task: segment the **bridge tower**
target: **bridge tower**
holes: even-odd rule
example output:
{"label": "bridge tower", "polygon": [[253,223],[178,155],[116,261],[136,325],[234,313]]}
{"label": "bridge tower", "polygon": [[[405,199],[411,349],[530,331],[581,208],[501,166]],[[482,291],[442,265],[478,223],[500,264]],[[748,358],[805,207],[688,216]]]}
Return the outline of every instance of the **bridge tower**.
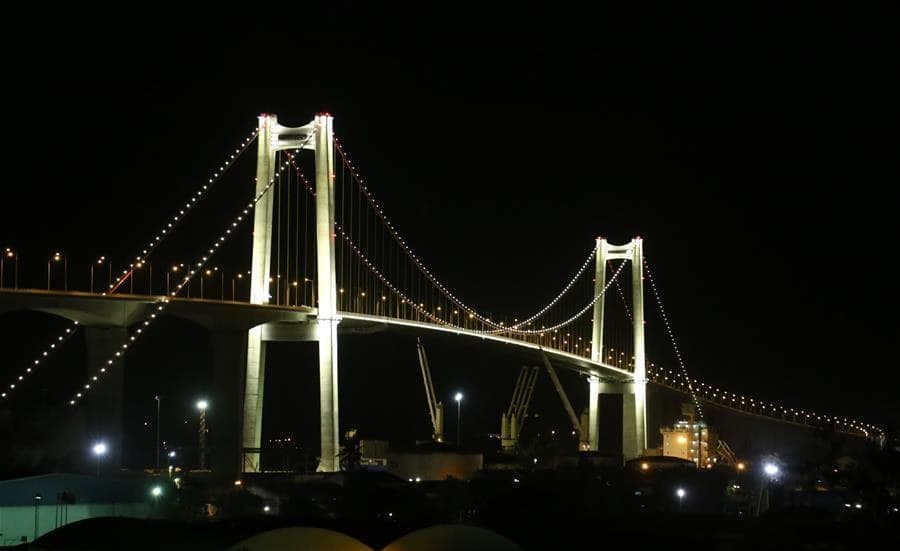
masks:
{"label": "bridge tower", "polygon": [[[612,245],[604,238],[598,237],[596,243],[595,296],[599,295],[606,284],[606,261],[618,259],[631,262],[634,354],[634,374],[632,383],[603,382],[597,377],[589,377],[589,413],[588,417],[590,449],[596,451],[599,445],[599,394],[619,394],[623,396],[623,455],[628,459],[640,456],[647,447],[646,426],[646,363],[644,329],[643,288],[643,263],[642,240],[639,236],[622,245]],[[601,363],[603,357],[603,335],[605,294],[594,304],[591,351],[592,361]]]}
{"label": "bridge tower", "polygon": [[[316,165],[315,198],[316,219],[318,311],[313,337],[319,344],[321,447],[320,471],[336,471],[338,466],[337,460],[339,428],[338,421],[337,327],[340,320],[337,315],[334,227],[335,220],[334,197],[334,153],[333,118],[328,114],[317,115],[313,121],[301,127],[291,128],[279,125],[276,115],[262,114],[259,118],[256,195],[260,194],[276,174],[275,153],[280,150],[304,149],[314,151]],[[244,391],[242,443],[244,472],[259,472],[266,349],[263,326],[257,326],[248,331],[247,358]],[[251,304],[268,304],[270,300],[270,274],[274,199],[271,193],[263,196],[255,206],[251,272]]]}

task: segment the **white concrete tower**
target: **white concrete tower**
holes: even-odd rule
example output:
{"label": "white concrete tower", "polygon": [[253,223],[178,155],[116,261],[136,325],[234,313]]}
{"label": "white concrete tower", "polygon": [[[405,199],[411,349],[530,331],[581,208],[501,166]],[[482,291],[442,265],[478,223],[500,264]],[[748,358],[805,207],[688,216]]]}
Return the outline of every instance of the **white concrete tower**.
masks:
{"label": "white concrete tower", "polygon": [[321,457],[317,471],[339,471],[338,451],[339,447],[338,370],[338,344],[337,327],[340,320],[337,314],[337,300],[335,254],[335,215],[333,118],[327,114],[319,114],[315,118],[316,132],[315,145],[316,167],[316,224],[318,305],[317,328],[316,332],[319,345],[320,404],[321,436]]}
{"label": "white concrete tower", "polygon": [[[631,262],[634,353],[635,360],[633,382],[628,385],[601,385],[596,377],[589,377],[589,406],[588,419],[591,450],[597,450],[599,444],[598,431],[599,404],[596,394],[602,387],[606,389],[619,389],[613,393],[633,394],[633,401],[631,396],[623,396],[623,452],[627,460],[641,455],[646,448],[646,363],[644,329],[643,290],[643,264],[642,239],[638,237],[623,245],[612,245],[600,236],[597,241],[594,295],[600,295],[606,283],[606,261],[618,259]],[[598,363],[603,363],[603,338],[605,293],[594,304],[591,350],[591,360]]]}
{"label": "white concrete tower", "polygon": [[[244,389],[242,436],[243,457],[242,468],[243,472],[257,472],[259,468],[264,388],[266,345],[262,338],[263,326],[256,326],[248,332],[247,360]],[[276,115],[260,114],[258,124],[258,146],[255,196],[260,195],[279,170],[275,165],[275,155],[278,150],[297,149],[315,149],[318,163],[317,137],[314,133],[319,119],[299,128],[284,127],[278,123]],[[254,218],[251,265],[251,304],[267,304],[270,299],[270,275],[274,194],[271,188],[258,201],[254,210]],[[330,132],[331,120],[328,116],[328,127]],[[334,271],[332,254],[331,273]],[[333,407],[330,399],[327,407]]]}
{"label": "white concrete tower", "polygon": [[[599,379],[595,375],[588,378],[589,386],[588,428],[587,431],[590,451],[597,451],[599,444],[599,416],[598,405]],[[591,358],[593,362],[602,363],[603,353],[603,334],[605,295],[595,302],[593,312],[591,351]],[[602,245],[606,242],[601,236],[596,239],[595,263],[594,296],[600,295],[605,285],[606,277],[605,270],[606,266],[605,249]]]}
{"label": "white concrete tower", "polygon": [[[593,312],[593,316],[591,350],[591,361],[601,364],[603,356],[603,329],[604,317],[605,295],[595,302]],[[606,280],[605,270],[606,266],[605,246],[606,240],[599,236],[596,240],[595,267],[594,292],[594,296],[599,295],[603,290]]]}
{"label": "white concrete tower", "polygon": [[642,455],[647,446],[646,415],[646,378],[645,327],[643,301],[643,263],[642,240],[639,236],[632,240],[632,284],[633,308],[634,368],[635,420],[636,452]]}

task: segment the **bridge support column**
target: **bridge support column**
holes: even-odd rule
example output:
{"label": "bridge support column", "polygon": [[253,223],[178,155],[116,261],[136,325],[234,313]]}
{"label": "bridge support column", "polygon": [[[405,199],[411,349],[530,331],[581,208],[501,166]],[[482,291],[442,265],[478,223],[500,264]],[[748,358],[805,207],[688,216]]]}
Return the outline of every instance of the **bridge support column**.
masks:
{"label": "bridge support column", "polygon": [[[643,259],[642,238],[636,237],[630,243],[623,245],[612,245],[602,238],[597,239],[595,278],[594,290],[596,295],[600,295],[606,283],[606,261],[619,259],[631,263],[632,289],[634,361],[633,384],[629,393],[623,393],[624,408],[623,415],[623,447],[626,457],[631,458],[641,455],[646,448],[647,443],[646,426],[646,365],[643,299]],[[594,315],[592,333],[591,354],[592,362],[603,363],[603,330],[605,294],[594,303]]]}
{"label": "bridge support column", "polygon": [[[265,345],[261,338],[262,327],[255,327],[247,333],[246,376],[244,387],[242,445],[248,451],[244,456],[242,472],[258,472],[260,465],[261,429],[264,388],[265,354]],[[250,302],[254,304],[267,304],[269,300],[271,259],[273,206],[273,193],[265,193],[258,201],[254,209],[253,242],[252,240]],[[258,145],[255,196],[260,196],[275,174],[275,144],[278,139],[278,129],[277,116],[262,113],[258,119]]]}
{"label": "bridge support column", "polygon": [[260,468],[260,460],[261,436],[264,390],[264,381],[266,357],[266,343],[262,339],[263,326],[258,326],[249,330],[247,338],[245,384],[244,382],[242,437],[243,458],[240,469],[243,472],[258,472]]}
{"label": "bridge support column", "polygon": [[[604,310],[605,306],[605,294],[594,303],[593,312],[591,352],[591,358],[593,362],[602,363],[603,341]],[[605,269],[607,260],[606,253],[605,239],[598,237],[596,241],[596,257],[594,287],[594,296],[600,295],[605,285],[606,279]]]}
{"label": "bridge support column", "polygon": [[337,315],[337,301],[335,255],[334,161],[333,120],[329,114],[316,115],[316,142],[315,146],[316,168],[316,223],[318,306],[317,334],[319,348],[321,456],[318,471],[330,472],[340,470],[340,464],[338,457],[339,447],[338,367],[337,326],[340,320]]}
{"label": "bridge support column", "polygon": [[319,369],[320,385],[320,409],[321,455],[317,472],[331,472],[340,470],[339,451],[338,369],[337,330],[338,320],[318,320]]}
{"label": "bridge support column", "polygon": [[590,451],[597,451],[599,447],[599,419],[598,415],[599,385],[599,378],[595,376],[588,377],[589,389],[589,404],[587,424],[587,431],[589,438],[589,447]]}
{"label": "bridge support column", "polygon": [[642,239],[638,237],[633,240],[632,277],[633,311],[634,326],[633,330],[634,342],[634,426],[634,445],[637,453],[633,456],[642,455],[647,446],[646,423],[646,363],[644,329],[643,288],[643,264]]}
{"label": "bridge support column", "polygon": [[[243,331],[217,331],[212,333],[211,338],[213,365],[213,392],[210,411],[210,467],[218,479],[233,480],[238,478],[242,470],[241,404],[244,368],[246,359],[246,350]],[[254,420],[253,427],[260,427],[261,416]],[[261,414],[261,401],[257,401],[258,410]],[[258,453],[254,463],[258,465]]]}
{"label": "bridge support column", "polygon": [[[103,384],[95,385],[86,406],[87,429],[90,442],[102,441],[107,444],[107,456],[103,462],[104,467],[119,470],[122,466],[122,453],[124,446],[123,427],[124,379],[125,363],[119,362],[105,373]],[[110,356],[120,349],[122,344],[128,340],[128,332],[126,328],[111,328],[85,327],[86,360],[89,371],[105,365]]]}
{"label": "bridge support column", "polygon": [[621,429],[622,439],[622,454],[625,460],[633,459],[642,455],[644,450],[639,441],[638,436],[639,420],[635,413],[637,409],[637,383],[599,383],[598,394],[615,395],[622,395],[622,425]]}

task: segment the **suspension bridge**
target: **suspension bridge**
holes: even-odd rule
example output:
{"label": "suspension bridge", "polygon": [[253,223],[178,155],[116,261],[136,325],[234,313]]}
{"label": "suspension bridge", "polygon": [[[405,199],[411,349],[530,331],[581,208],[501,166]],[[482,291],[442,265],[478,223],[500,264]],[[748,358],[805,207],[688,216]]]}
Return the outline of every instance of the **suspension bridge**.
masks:
{"label": "suspension bridge", "polygon": [[[28,382],[78,330],[86,333],[88,372],[80,385],[69,393],[66,406],[77,410],[98,394],[114,403],[97,422],[106,424],[106,431],[121,438],[121,392],[123,364],[132,347],[162,315],[186,319],[210,329],[213,346],[214,393],[219,407],[217,431],[212,435],[213,468],[227,474],[259,471],[267,343],[275,341],[314,341],[318,343],[321,448],[320,471],[339,469],[338,343],[340,334],[379,331],[436,332],[519,347],[584,376],[589,403],[587,421],[580,437],[584,449],[598,450],[599,394],[622,395],[623,454],[627,459],[641,455],[647,446],[647,384],[659,385],[690,395],[701,415],[705,403],[783,422],[831,429],[872,439],[884,435],[880,428],[857,420],[787,407],[712,386],[689,376],[639,236],[619,246],[597,237],[553,299],[534,312],[505,316],[490,315],[451,291],[406,242],[370,190],[334,132],[332,116],[323,113],[302,127],[283,127],[274,115],[262,114],[254,131],[236,146],[145,243],[117,271],[105,256],[90,262],[90,288],[68,289],[68,258],[57,252],[48,259],[46,288],[19,282],[19,251],[11,247],[0,251],[0,314],[24,309],[46,312],[71,321],[62,333],[52,336],[31,362],[20,367],[7,366],[0,375],[0,407],[28,388]],[[153,280],[152,256],[255,143],[257,155],[253,188],[235,209],[233,218],[215,234],[192,262],[168,265]],[[670,370],[647,360],[645,339],[645,289],[655,303],[674,353],[675,365]],[[214,260],[240,232],[253,232],[249,269],[219,269]],[[311,178],[303,168],[312,162]]]}

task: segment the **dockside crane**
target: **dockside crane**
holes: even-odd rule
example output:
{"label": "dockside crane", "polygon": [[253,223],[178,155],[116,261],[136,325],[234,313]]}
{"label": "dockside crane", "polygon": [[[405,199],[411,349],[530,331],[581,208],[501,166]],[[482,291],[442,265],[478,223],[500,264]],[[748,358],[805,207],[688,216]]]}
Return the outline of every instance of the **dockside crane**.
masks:
{"label": "dockside crane", "polygon": [[576,414],[570,402],[546,353],[541,348],[541,353],[543,361],[549,376],[561,400],[569,418],[573,428],[579,438],[579,449],[583,451],[590,449],[589,436],[587,432],[588,423],[587,414],[583,411],[580,421]]}
{"label": "dockside crane", "polygon": [[[501,448],[508,450],[516,447],[526,416],[540,368],[536,366],[522,366],[519,375],[508,410],[501,417]],[[586,431],[587,424],[587,413],[583,412],[580,421],[576,414],[555,371],[546,354],[541,350],[543,362],[549,377],[558,394],[571,423],[574,433],[579,437],[579,450],[589,450],[590,448]]]}
{"label": "dockside crane", "polygon": [[441,402],[437,400],[433,385],[429,366],[424,347],[421,342],[417,337],[417,352],[425,389],[426,397],[433,428],[433,440],[439,443],[443,442],[443,407]]}
{"label": "dockside crane", "polygon": [[538,366],[523,366],[520,371],[508,410],[501,417],[501,446],[505,449],[515,448],[527,414],[538,373]]}

